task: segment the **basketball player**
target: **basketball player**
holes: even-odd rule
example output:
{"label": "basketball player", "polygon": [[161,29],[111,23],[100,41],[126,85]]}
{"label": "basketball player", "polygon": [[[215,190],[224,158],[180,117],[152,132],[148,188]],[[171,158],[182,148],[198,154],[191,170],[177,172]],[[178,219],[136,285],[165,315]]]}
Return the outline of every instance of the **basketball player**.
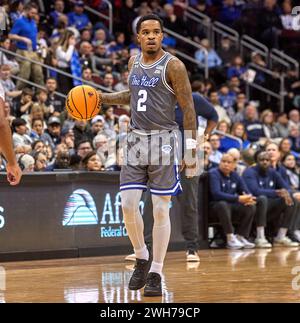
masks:
{"label": "basketball player", "polygon": [[7,174],[7,179],[10,185],[17,185],[20,181],[22,174],[21,170],[18,165],[13,149],[12,136],[10,128],[8,122],[5,117],[4,106],[5,101],[5,97],[4,90],[0,83],[0,151],[4,156],[7,162],[6,166]]}
{"label": "basketball player", "polygon": [[[125,225],[136,255],[136,263],[135,270],[129,282],[129,289],[136,290],[145,287],[144,296],[162,296],[161,279],[162,269],[170,237],[169,203],[172,195],[178,194],[181,190],[176,159],[176,148],[177,124],[175,120],[175,107],[177,100],[183,111],[184,129],[189,131],[190,136],[186,139],[185,166],[189,177],[194,177],[196,173],[195,155],[196,141],[196,120],[191,88],[186,69],[183,63],[178,59],[162,49],[163,31],[162,21],[158,16],[151,14],[140,18],[137,24],[137,38],[141,47],[141,54],[131,57],[129,61],[129,90],[110,94],[99,93],[103,103],[112,105],[125,104],[131,106],[131,117],[130,130],[127,137],[127,147],[128,155],[127,162],[122,166],[120,180],[121,199]],[[139,204],[143,190],[146,190],[148,180],[152,196],[154,223],[152,234],[153,238],[153,261],[152,261],[145,243],[143,234],[144,226],[143,220],[139,210]],[[157,143],[155,136],[170,137],[170,145],[159,146],[160,151],[169,155],[174,162],[167,165],[155,165],[148,162],[148,148],[149,142],[151,153],[158,145],[153,145],[153,141]],[[139,163],[132,162],[131,157],[137,153],[142,156]],[[138,152],[135,148],[135,144],[139,141],[143,143]],[[157,134],[152,134],[154,129]]]}

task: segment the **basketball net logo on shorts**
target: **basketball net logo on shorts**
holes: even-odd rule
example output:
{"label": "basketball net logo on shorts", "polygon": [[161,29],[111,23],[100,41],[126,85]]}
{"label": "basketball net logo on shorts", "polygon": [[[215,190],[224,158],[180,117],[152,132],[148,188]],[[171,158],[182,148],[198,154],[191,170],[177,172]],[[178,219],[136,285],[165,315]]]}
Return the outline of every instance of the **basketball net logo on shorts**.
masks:
{"label": "basketball net logo on shorts", "polygon": [[[116,194],[113,201],[110,193],[106,193],[105,196],[101,219],[99,223],[98,213],[95,202],[93,198],[89,192],[83,189],[76,189],[68,198],[64,211],[62,224],[65,226],[77,226],[96,225],[100,225],[100,238],[121,237],[128,236],[122,216],[121,207],[121,199],[120,192]],[[144,202],[140,202],[141,213],[143,213]]]}

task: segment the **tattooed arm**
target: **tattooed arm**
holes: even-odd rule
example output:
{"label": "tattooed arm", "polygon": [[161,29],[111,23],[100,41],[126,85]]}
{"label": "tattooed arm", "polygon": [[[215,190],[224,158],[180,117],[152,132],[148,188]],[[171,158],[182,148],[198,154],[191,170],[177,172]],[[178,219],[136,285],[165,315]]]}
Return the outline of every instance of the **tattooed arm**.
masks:
{"label": "tattooed arm", "polygon": [[[100,95],[101,103],[111,105],[129,105],[130,103],[130,90],[124,90],[126,91],[122,91],[113,93],[105,93],[98,91],[99,95]],[[129,72],[131,69],[136,56],[132,56],[129,60],[128,65]]]}
{"label": "tattooed arm", "polygon": [[[193,145],[193,140],[196,140],[196,131],[197,127],[196,122],[196,114],[195,112],[190,83],[185,66],[179,59],[175,58],[168,63],[167,68],[167,81],[171,86],[175,93],[178,103],[182,109],[183,113],[183,121],[185,133],[184,137],[186,145],[191,138]],[[187,166],[192,169],[196,169],[195,160],[195,155],[196,151],[193,147],[192,149],[187,149],[184,159]]]}

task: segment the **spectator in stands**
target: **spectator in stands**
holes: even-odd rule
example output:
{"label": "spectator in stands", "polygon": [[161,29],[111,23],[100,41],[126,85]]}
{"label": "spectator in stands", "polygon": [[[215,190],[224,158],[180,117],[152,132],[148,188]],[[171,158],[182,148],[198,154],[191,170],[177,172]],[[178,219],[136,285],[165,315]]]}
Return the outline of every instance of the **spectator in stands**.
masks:
{"label": "spectator in stands", "polygon": [[229,79],[234,76],[236,76],[240,78],[246,72],[246,68],[244,65],[244,63],[242,57],[238,55],[239,56],[234,57],[233,61],[232,59],[232,63],[229,67],[227,71],[227,79]]}
{"label": "spectator in stands", "polygon": [[11,68],[9,65],[5,64],[2,64],[0,68],[0,82],[5,92],[6,99],[10,105],[11,103],[12,105],[12,100],[22,94],[22,91],[17,90],[15,85],[11,78]]}
{"label": "spectator in stands", "polygon": [[71,26],[75,28],[80,31],[83,29],[91,29],[92,27],[92,25],[90,21],[88,16],[84,13],[84,1],[78,0],[76,0],[75,3],[74,7],[73,12],[72,12],[68,14],[69,26]]}
{"label": "spectator in stands", "polygon": [[186,33],[186,27],[184,22],[182,18],[177,16],[176,15],[174,12],[174,6],[171,4],[167,4],[169,3],[165,4],[163,8],[165,13],[163,19],[164,27],[182,35],[185,35]]}
{"label": "spectator in stands", "polygon": [[54,4],[54,12],[53,10],[50,14],[50,16],[53,22],[53,26],[56,27],[58,26],[59,18],[60,16],[64,15],[64,6],[65,8],[64,1],[62,0],[56,0]]}
{"label": "spectator in stands", "polygon": [[[68,73],[73,75],[72,70],[72,65],[73,61],[77,59],[77,53],[75,49],[76,40],[73,31],[66,30],[60,39],[58,45],[56,49],[57,67],[64,72]],[[58,73],[57,77],[58,85],[59,92],[66,94],[70,91],[73,86],[73,81],[71,77]],[[80,77],[81,75],[81,69],[80,71]]]}
{"label": "spectator in stands", "polygon": [[34,172],[35,161],[33,157],[31,155],[27,154],[24,154],[20,156],[18,160],[18,163],[23,173],[30,173]]}
{"label": "spectator in stands", "polygon": [[[220,140],[220,144],[219,151],[222,153],[227,152],[229,148],[234,148],[241,149],[239,141],[229,137],[228,136],[219,134]],[[217,127],[217,129],[225,134],[229,134],[229,130],[230,128],[227,122],[223,120],[224,121],[220,121]]]}
{"label": "spectator in stands", "polygon": [[256,142],[258,141],[265,136],[262,123],[258,120],[258,115],[256,107],[253,103],[250,102],[247,106],[245,112],[245,116],[244,123],[248,140],[251,142]]}
{"label": "spectator in stands", "polygon": [[38,89],[36,95],[36,102],[33,103],[32,108],[33,110],[35,107],[39,107],[43,112],[44,118],[47,119],[52,115],[53,111],[51,107],[46,104],[48,97],[48,91],[45,89]]}
{"label": "spectator in stands", "polygon": [[294,109],[289,112],[289,120],[288,124],[289,128],[294,127],[298,129],[299,131],[300,129],[300,118],[299,111],[295,109]]}
{"label": "spectator in stands", "polygon": [[211,48],[209,40],[205,38],[206,39],[202,39],[200,43],[203,48],[204,49],[200,49],[195,52],[195,59],[199,62],[199,66],[202,70],[205,66],[206,54],[205,54],[207,51],[207,60],[208,68],[215,68],[221,65],[222,64],[222,60],[221,59],[218,55],[213,48]]}
{"label": "spectator in stands", "polygon": [[100,133],[104,130],[104,126],[105,120],[103,116],[101,115],[96,115],[91,121],[91,127],[89,131],[88,132],[88,136],[91,141],[92,142],[95,137],[98,133]]}
{"label": "spectator in stands", "polygon": [[92,39],[92,31],[89,29],[82,29],[81,32],[80,41],[81,43],[86,41],[87,42],[91,43]]}
{"label": "spectator in stands", "polygon": [[116,62],[116,60],[112,58],[112,56],[108,54],[107,49],[106,51],[106,46],[102,44],[100,44],[95,48],[95,52],[94,53],[91,57],[91,61],[92,67],[93,72],[99,73],[100,76],[104,76],[105,73],[108,68],[112,69],[112,67]]}
{"label": "spectator in stands", "polygon": [[16,1],[12,1],[10,2],[9,13],[11,14],[9,14],[12,25],[13,24],[15,23],[17,19],[21,18],[24,8],[24,4],[22,0],[18,0]]}
{"label": "spectator in stands", "polygon": [[31,145],[33,153],[34,152],[41,152],[46,153],[45,144],[42,140],[38,140],[34,141]]}
{"label": "spectator in stands", "polygon": [[12,125],[12,121],[16,118],[11,114],[11,104],[10,106],[9,102],[5,102],[4,105],[4,114],[5,118],[9,123],[10,127]]}
{"label": "spectator in stands", "polygon": [[209,95],[210,102],[211,102],[218,115],[219,121],[225,120],[228,124],[231,124],[231,121],[225,109],[220,105],[219,100],[218,92],[212,90]]}
{"label": "spectator in stands", "polygon": [[289,133],[289,137],[288,137],[290,141],[292,146],[291,149],[296,152],[299,153],[300,153],[300,132],[298,127],[292,126],[291,125]]}
{"label": "spectator in stands", "polygon": [[283,29],[288,30],[293,30],[293,22],[295,18],[295,16],[291,14],[292,12],[292,3],[289,1],[284,1],[282,4],[282,13],[280,16],[281,22]]}
{"label": "spectator in stands", "polygon": [[246,96],[245,94],[241,92],[236,95],[236,101],[233,105],[234,114],[232,118],[234,123],[237,122],[243,122],[244,120],[245,109],[246,107],[247,101]]}
{"label": "spectator in stands", "polygon": [[34,157],[35,163],[34,171],[35,170],[37,172],[41,172],[46,171],[47,163],[47,158],[45,154],[41,152],[36,152],[33,157]]}
{"label": "spectator in stands", "polygon": [[205,171],[209,171],[210,169],[218,167],[218,164],[214,162],[213,162],[209,159],[211,154],[212,150],[211,144],[207,141],[203,143],[203,148],[202,148],[204,152],[204,158],[203,163],[204,161],[204,169]]}
{"label": "spectator in stands", "polygon": [[128,89],[128,78],[129,72],[127,70],[123,70],[121,74],[121,78],[120,82],[119,82],[114,86],[114,90],[117,91],[129,90]]}
{"label": "spectator in stands", "polygon": [[[10,39],[18,42],[16,43],[17,49],[17,53],[26,59],[20,61],[20,68],[19,77],[28,80],[32,78],[34,82],[40,85],[44,85],[44,78],[42,68],[40,65],[32,63],[25,58],[40,62],[40,58],[37,53],[37,34],[38,32],[36,23],[35,18],[38,14],[38,8],[36,4],[32,3],[28,3],[24,8],[23,16],[16,20],[9,34]],[[17,87],[19,90],[24,89],[25,83],[18,80]]]}
{"label": "spectator in stands", "polygon": [[300,158],[300,154],[292,150],[291,151],[292,144],[291,146],[291,142],[289,138],[283,138],[279,144],[279,148],[281,159],[282,160],[284,156],[289,155],[287,154],[292,154],[297,160],[297,162]]}
{"label": "spectator in stands", "polygon": [[86,81],[94,83],[99,84],[101,83],[101,79],[98,77],[94,75],[93,74],[91,68],[87,67],[84,67],[82,70],[82,79]]}
{"label": "spectator in stands", "polygon": [[[14,56],[6,53],[4,51],[0,51],[0,64],[2,65],[6,65],[10,66],[12,75],[13,74],[18,74],[18,73],[20,69],[19,64],[16,60]],[[6,36],[1,39],[0,44],[1,47],[7,50],[11,50],[11,40]]]}
{"label": "spectator in stands", "polygon": [[80,51],[79,49],[80,55],[80,63],[82,67],[83,68],[87,67],[92,68],[92,64],[93,48],[90,42],[86,41],[83,41],[80,45]]}
{"label": "spectator in stands", "polygon": [[236,100],[236,96],[235,92],[231,91],[227,85],[226,84],[222,84],[218,93],[219,101],[221,105],[226,111],[228,116],[231,118],[233,117],[235,113],[233,109],[233,106]]}
{"label": "spectator in stands", "polygon": [[[137,14],[134,5],[134,1],[132,0],[125,0],[122,8],[120,12],[120,24],[121,30],[124,30],[125,34],[129,37],[133,32],[136,33],[136,29],[133,29],[133,25],[136,26],[136,22],[135,25],[133,22],[137,16]],[[127,39],[128,42],[131,39]]]}
{"label": "spectator in stands", "polygon": [[22,92],[21,97],[19,97],[15,98],[15,110],[14,115],[19,118],[20,117],[24,114],[29,114],[29,112],[33,104],[33,97],[34,93],[32,89],[28,88],[23,88]]}
{"label": "spectator in stands", "polygon": [[250,143],[247,139],[247,135],[246,133],[244,124],[239,122],[237,122],[233,124],[231,131],[231,135],[232,135],[242,140],[242,150],[245,149],[246,149],[249,147]]}
{"label": "spectator in stands", "polygon": [[112,141],[113,140],[109,140],[107,136],[102,134],[99,134],[94,138],[93,143],[93,147],[94,147],[96,151],[98,156],[100,157],[101,163],[106,170],[111,168],[116,165],[116,157],[115,146]]}
{"label": "spectator in stands", "polygon": [[283,166],[286,170],[286,174],[287,174],[290,186],[293,192],[299,191],[300,189],[300,171],[298,166],[297,165],[295,157],[291,154],[287,153],[282,159],[282,164]]}
{"label": "spectator in stands", "polygon": [[61,136],[60,138],[61,132],[61,122],[59,118],[54,116],[53,116],[49,118],[48,123],[47,122],[48,127],[45,131],[45,133],[48,133],[51,139],[51,141],[49,144],[53,150],[55,147],[55,146],[61,142]]}
{"label": "spectator in stands", "polygon": [[215,163],[218,164],[220,163],[222,157],[222,153],[219,151],[220,145],[220,139],[219,135],[215,134],[212,134],[210,137],[209,141],[211,145],[212,149],[212,151],[209,157],[209,159],[210,161]]}
{"label": "spectator in stands", "polygon": [[90,151],[82,160],[82,165],[84,170],[89,171],[101,171],[102,169],[102,165],[101,160],[96,151]]}
{"label": "spectator in stands", "polygon": [[230,148],[227,152],[227,154],[231,155],[233,158],[233,163],[234,170],[239,174],[237,175],[242,176],[243,173],[247,167],[246,165],[241,158],[241,154],[239,150],[235,148]]}
{"label": "spectator in stands", "polygon": [[[248,189],[243,180],[233,169],[234,165],[234,161],[232,156],[228,154],[223,154],[219,167],[209,171],[209,185],[210,201],[209,206],[210,212],[209,216],[211,219],[215,217],[220,221],[227,238],[227,248],[231,249],[254,248],[254,244],[247,240],[249,236],[255,213],[255,207],[256,199],[249,193]],[[237,235],[234,234],[233,222],[238,219],[239,224],[236,230]]]}
{"label": "spectator in stands", "polygon": [[57,91],[57,83],[56,79],[52,78],[48,78],[46,81],[46,87],[48,95],[45,104],[50,107],[50,113],[51,113],[57,116],[60,113],[64,110],[65,100],[54,92]]}
{"label": "spectator in stands", "polygon": [[77,151],[77,155],[81,158],[81,160],[90,152],[93,150],[92,147],[91,142],[88,140],[82,140],[82,141],[78,143],[75,147]]}
{"label": "spectator in stands", "polygon": [[95,47],[99,47],[97,46],[101,45],[105,46],[105,50],[107,45],[108,44],[107,39],[106,33],[104,29],[100,28],[95,31],[93,40],[92,41],[92,45]]}
{"label": "spectator in stands", "polygon": [[68,150],[59,150],[55,159],[55,161],[52,165],[48,165],[46,169],[46,171],[54,171],[57,169],[62,169],[69,170],[70,168],[70,155]]}
{"label": "spectator in stands", "polygon": [[272,111],[269,109],[265,109],[261,114],[261,115],[260,119],[263,125],[264,136],[269,139],[274,139],[278,138],[280,139],[278,130],[277,129],[275,125],[274,119],[274,115]]}
{"label": "spectator in stands", "polygon": [[224,0],[223,3],[222,7],[219,14],[219,21],[226,25],[230,27],[233,27],[234,23],[240,18],[241,14],[241,8],[236,5],[234,0]]}
{"label": "spectator in stands", "polygon": [[75,146],[77,146],[79,142],[83,141],[84,140],[89,140],[88,127],[87,121],[83,120],[76,120],[74,125],[73,129],[75,140]]}
{"label": "spectator in stands", "polygon": [[76,154],[75,147],[75,138],[73,129],[63,128],[61,134],[61,144],[65,144],[66,146],[66,148],[70,155],[71,156],[75,154]]}
{"label": "spectator in stands", "polygon": [[220,47],[219,49],[218,47],[218,54],[222,61],[224,66],[226,67],[229,66],[232,60],[232,57],[236,55],[237,53],[237,51],[229,37],[226,35],[224,35],[221,40]]}
{"label": "spectator in stands", "polygon": [[48,144],[52,142],[52,140],[49,134],[47,133],[45,133],[45,127],[44,120],[41,118],[33,118],[31,121],[31,128],[30,137],[31,137],[33,141],[40,140],[46,144]]}
{"label": "spectator in stands", "polygon": [[114,78],[112,74],[113,73],[106,73],[103,80],[103,84],[102,85],[108,89],[112,91],[113,91]]}
{"label": "spectator in stands", "polygon": [[275,124],[276,130],[277,128],[278,136],[283,138],[288,137],[289,132],[288,125],[288,120],[287,116],[285,112],[281,112],[283,113],[279,113],[277,117],[277,121]]}
{"label": "spectator in stands", "polygon": [[22,152],[27,153],[31,151],[31,145],[32,141],[30,137],[27,134],[26,120],[19,118],[15,118],[12,123],[13,133],[13,146],[15,150],[18,148],[17,152],[20,153]]}
{"label": "spectator in stands", "polygon": [[245,170],[243,177],[252,194],[262,199],[262,206],[257,213],[258,215],[256,220],[257,230],[256,246],[261,248],[270,247],[268,242],[265,237],[265,228],[270,221],[275,222],[276,228],[279,227],[277,235],[274,239],[274,244],[277,245],[287,247],[297,247],[299,244],[290,240],[287,236],[288,229],[292,223],[294,210],[293,204],[293,200],[289,192],[289,188],[278,173],[270,167],[270,158],[268,153],[264,151],[259,151],[256,155],[256,159],[257,165],[249,168]]}

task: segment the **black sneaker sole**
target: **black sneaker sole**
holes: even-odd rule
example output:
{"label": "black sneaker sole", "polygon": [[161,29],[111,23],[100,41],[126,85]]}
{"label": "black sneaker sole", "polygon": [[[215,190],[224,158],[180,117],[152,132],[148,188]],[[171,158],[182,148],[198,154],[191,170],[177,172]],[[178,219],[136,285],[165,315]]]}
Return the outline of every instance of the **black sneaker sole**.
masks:
{"label": "black sneaker sole", "polygon": [[130,286],[130,282],[128,286],[129,290],[138,290],[143,288],[146,284],[146,279],[145,282],[143,284],[136,286]]}
{"label": "black sneaker sole", "polygon": [[144,291],[144,296],[149,297],[162,296],[162,291],[153,291],[147,290],[149,291]]}

